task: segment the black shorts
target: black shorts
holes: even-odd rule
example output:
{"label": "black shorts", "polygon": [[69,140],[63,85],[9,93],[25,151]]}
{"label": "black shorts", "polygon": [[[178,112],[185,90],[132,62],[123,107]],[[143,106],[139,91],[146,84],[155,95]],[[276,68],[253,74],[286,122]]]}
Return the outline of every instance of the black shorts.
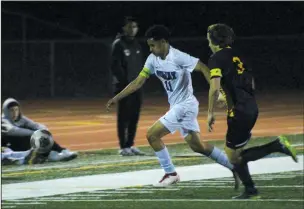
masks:
{"label": "black shorts", "polygon": [[245,146],[249,141],[251,137],[251,131],[255,124],[258,117],[258,111],[254,111],[249,113],[239,112],[240,111],[235,111],[234,113],[234,117],[228,117],[227,119],[228,129],[226,135],[226,146],[232,149],[238,149]]}

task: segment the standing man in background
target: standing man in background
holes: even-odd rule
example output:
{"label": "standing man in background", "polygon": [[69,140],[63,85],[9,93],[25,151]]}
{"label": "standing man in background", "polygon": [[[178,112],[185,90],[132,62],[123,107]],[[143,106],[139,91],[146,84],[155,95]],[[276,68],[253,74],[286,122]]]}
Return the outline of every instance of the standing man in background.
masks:
{"label": "standing man in background", "polygon": [[[115,95],[122,90],[133,80],[137,77],[143,65],[143,59],[142,50],[140,45],[135,38],[138,31],[138,25],[136,20],[132,17],[125,17],[122,29],[122,34],[118,34],[112,45],[112,57],[111,70],[113,75],[113,79],[115,87]],[[136,131],[139,118],[142,101],[142,91],[138,91],[119,101],[117,111],[117,126],[120,149],[119,153],[123,156],[144,155],[138,148],[134,147],[134,139],[136,135]]]}

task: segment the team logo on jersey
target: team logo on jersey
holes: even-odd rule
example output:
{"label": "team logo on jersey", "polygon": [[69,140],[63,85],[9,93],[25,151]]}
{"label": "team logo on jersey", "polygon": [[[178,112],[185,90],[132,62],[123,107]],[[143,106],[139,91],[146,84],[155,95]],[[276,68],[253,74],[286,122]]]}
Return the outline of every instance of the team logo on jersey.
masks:
{"label": "team logo on jersey", "polygon": [[131,53],[130,50],[126,49],[124,51],[125,56],[130,56]]}
{"label": "team logo on jersey", "polygon": [[136,53],[139,54],[140,52],[140,50],[137,50]]}
{"label": "team logo on jersey", "polygon": [[165,80],[172,80],[176,79],[176,72],[172,72],[158,71],[157,69],[156,74],[160,77],[161,77]]}

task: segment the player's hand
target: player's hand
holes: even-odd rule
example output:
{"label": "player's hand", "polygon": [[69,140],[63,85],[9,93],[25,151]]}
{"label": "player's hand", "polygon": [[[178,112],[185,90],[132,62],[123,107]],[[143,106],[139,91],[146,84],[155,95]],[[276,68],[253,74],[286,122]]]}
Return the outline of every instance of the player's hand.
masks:
{"label": "player's hand", "polygon": [[14,128],[14,124],[13,126],[7,119],[2,119],[1,124],[1,132],[3,133],[7,133],[13,129]]}
{"label": "player's hand", "polygon": [[111,108],[111,106],[117,102],[113,97],[112,99],[110,99],[107,103],[106,108],[107,112],[109,112]]}
{"label": "player's hand", "polygon": [[213,125],[215,121],[215,118],[214,113],[208,113],[207,124],[207,128],[209,132],[212,132],[213,130]]}
{"label": "player's hand", "polygon": [[220,93],[217,99],[217,105],[220,109],[221,108],[225,107],[227,103],[226,104],[226,100],[222,93]]}

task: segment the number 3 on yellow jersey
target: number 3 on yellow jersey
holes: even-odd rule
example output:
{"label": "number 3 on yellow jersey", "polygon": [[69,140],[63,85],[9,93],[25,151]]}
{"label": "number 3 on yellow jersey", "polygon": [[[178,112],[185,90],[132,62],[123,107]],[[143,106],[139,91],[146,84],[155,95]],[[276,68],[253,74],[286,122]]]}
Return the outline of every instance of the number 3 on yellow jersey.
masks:
{"label": "number 3 on yellow jersey", "polygon": [[237,70],[238,74],[242,74],[245,69],[243,66],[243,61],[242,63],[239,57],[233,57],[233,62],[237,64]]}

